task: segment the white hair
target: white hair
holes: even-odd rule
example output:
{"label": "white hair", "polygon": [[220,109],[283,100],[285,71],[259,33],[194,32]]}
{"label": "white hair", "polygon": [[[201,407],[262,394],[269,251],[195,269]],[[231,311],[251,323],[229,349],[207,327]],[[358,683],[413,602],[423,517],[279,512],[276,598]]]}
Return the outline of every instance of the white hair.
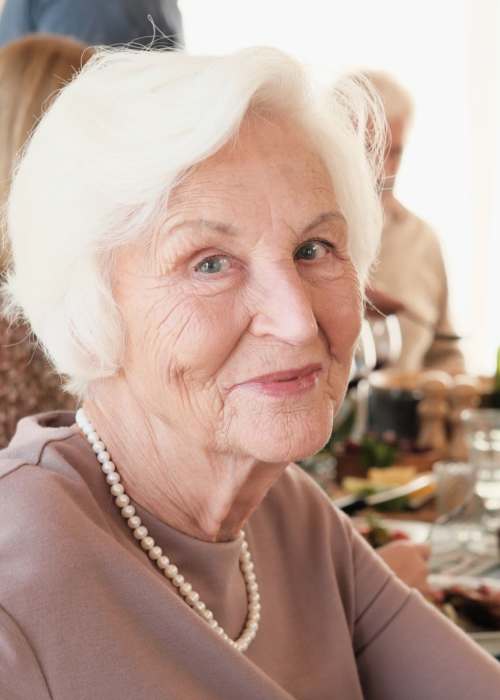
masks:
{"label": "white hair", "polygon": [[125,337],[123,322],[112,295],[112,261],[114,249],[141,236],[153,238],[171,190],[190,168],[213,154],[238,133],[239,125],[249,111],[284,114],[309,129],[331,174],[339,206],[347,220],[351,254],[363,285],[378,246],[382,218],[376,186],[382,151],[382,135],[369,154],[365,148],[365,123],[380,124],[380,118],[356,81],[346,80],[327,95],[316,94],[300,65],[281,51],[269,48],[250,48],[227,56],[203,57],[179,53],[124,49],[101,49],[54,101],[29,142],[15,174],[8,207],[7,227],[12,246],[13,266],[5,287],[9,315],[28,321],[59,373],[66,376],[68,389],[83,396],[91,381],[113,375],[121,366]]}

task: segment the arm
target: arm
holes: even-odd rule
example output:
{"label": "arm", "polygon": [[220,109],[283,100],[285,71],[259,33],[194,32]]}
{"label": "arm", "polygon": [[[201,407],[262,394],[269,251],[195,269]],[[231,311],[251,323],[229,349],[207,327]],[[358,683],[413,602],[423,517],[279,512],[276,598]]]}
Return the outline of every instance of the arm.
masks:
{"label": "arm", "polygon": [[5,700],[53,700],[34,652],[25,636],[17,624],[4,608],[0,607],[0,699]]}
{"label": "arm", "polygon": [[385,565],[356,532],[352,534],[352,545],[355,582],[356,616],[353,642],[365,700],[441,700],[448,698],[455,700],[468,700],[472,697],[484,700],[494,700],[500,696],[500,665],[428,603],[417,592],[412,592],[389,571]]}

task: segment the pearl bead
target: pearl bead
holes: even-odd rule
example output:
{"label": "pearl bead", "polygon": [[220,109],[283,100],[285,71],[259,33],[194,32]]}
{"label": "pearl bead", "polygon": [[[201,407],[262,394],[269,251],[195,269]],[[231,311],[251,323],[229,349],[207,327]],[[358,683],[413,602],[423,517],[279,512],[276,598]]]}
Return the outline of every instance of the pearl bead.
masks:
{"label": "pearl bead", "polygon": [[192,589],[192,585],[190,583],[186,582],[184,582],[180,587],[180,591],[183,596],[185,596],[189,593],[190,593]]}
{"label": "pearl bead", "polygon": [[97,433],[94,431],[92,431],[87,434],[87,438],[88,442],[92,445],[99,440]]}
{"label": "pearl bead", "polygon": [[115,499],[115,503],[120,509],[126,506],[130,503],[130,499],[129,498],[126,494],[118,495]]}
{"label": "pearl bead", "polygon": [[101,467],[102,471],[104,474],[108,474],[113,472],[117,469],[112,461],[108,461],[104,463],[103,463]]}
{"label": "pearl bead", "polygon": [[121,509],[121,514],[123,518],[128,519],[135,515],[136,511],[134,506],[132,505],[127,505]]}
{"label": "pearl bead", "polygon": [[123,486],[119,475],[108,451],[82,409],[76,411],[76,422],[92,447],[107,482],[110,486],[110,492],[115,498],[115,502],[135,538],[150,558],[179,591],[186,601],[207,623],[212,630],[232,647],[242,652],[246,651],[256,635],[260,619],[261,606],[254,566],[244,532],[240,530],[240,567],[244,578],[248,600],[248,618],[243,632],[238,640],[232,640],[214,618],[213,612],[209,610],[198,594],[179,572],[177,567],[164,555],[160,546],[156,545],[153,537],[149,535],[147,528],[143,525]]}
{"label": "pearl bead", "polygon": [[162,548],[157,545],[155,545],[149,550],[148,554],[150,558],[154,561],[158,560],[161,557],[162,553]]}
{"label": "pearl bead", "polygon": [[142,525],[141,525],[135,529],[133,534],[136,539],[141,540],[147,536],[148,535],[148,531],[146,527]]}
{"label": "pearl bead", "polygon": [[168,578],[172,579],[177,575],[178,571],[178,570],[177,566],[171,564],[167,566],[165,570],[165,574]]}

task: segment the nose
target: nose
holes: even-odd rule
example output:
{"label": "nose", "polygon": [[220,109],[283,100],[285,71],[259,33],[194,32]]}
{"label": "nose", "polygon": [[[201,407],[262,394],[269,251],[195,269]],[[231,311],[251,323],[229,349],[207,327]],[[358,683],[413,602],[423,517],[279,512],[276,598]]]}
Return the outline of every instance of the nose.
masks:
{"label": "nose", "polygon": [[262,273],[261,279],[256,282],[255,301],[252,320],[250,326],[250,332],[255,336],[272,336],[284,342],[294,345],[303,345],[315,339],[318,333],[318,326],[313,309],[312,303],[303,282],[295,267],[286,268],[274,266]]}

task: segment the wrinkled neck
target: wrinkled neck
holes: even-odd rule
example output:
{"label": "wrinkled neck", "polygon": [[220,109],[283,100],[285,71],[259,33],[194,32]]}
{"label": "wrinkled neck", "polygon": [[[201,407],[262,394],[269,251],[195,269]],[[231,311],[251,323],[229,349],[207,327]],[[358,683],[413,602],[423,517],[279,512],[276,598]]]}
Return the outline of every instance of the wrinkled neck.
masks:
{"label": "wrinkled neck", "polygon": [[127,493],[134,502],[144,507],[158,519],[181,532],[206,542],[222,542],[235,540],[253,511],[257,508],[272,485],[286,467],[285,463],[271,464],[258,461],[250,456],[218,452],[192,439],[187,425],[185,433],[180,434],[165,422],[145,411],[123,384],[117,382],[111,385],[108,379],[101,386],[97,385],[83,405],[86,414],[106,446],[119,473]]}

